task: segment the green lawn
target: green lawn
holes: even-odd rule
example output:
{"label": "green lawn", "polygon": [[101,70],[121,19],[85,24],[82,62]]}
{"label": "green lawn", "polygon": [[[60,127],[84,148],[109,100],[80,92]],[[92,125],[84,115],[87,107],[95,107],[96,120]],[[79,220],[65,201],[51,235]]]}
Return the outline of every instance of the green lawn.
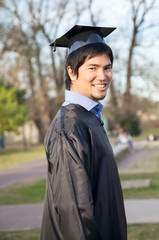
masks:
{"label": "green lawn", "polygon": [[10,186],[3,189],[0,189],[0,205],[15,205],[22,204],[39,203],[44,201],[45,189],[46,184],[46,180],[41,180],[35,182],[27,181],[22,183],[18,183]]}
{"label": "green lawn", "polygon": [[[159,228],[158,224],[137,224],[133,225],[128,225],[128,240],[159,240]],[[3,240],[39,240],[40,232],[40,230],[38,229],[32,229],[34,230],[18,231],[0,232],[0,239]]]}
{"label": "green lawn", "polygon": [[127,199],[136,199],[134,198],[142,199],[147,198],[145,199],[152,198],[159,198],[159,147],[149,148],[149,156],[151,157],[146,157],[142,160],[140,160],[134,163],[131,167],[122,169],[119,171],[121,180],[133,180],[150,179],[150,186],[148,187],[143,187],[132,189],[134,188],[130,189],[123,190],[124,198]]}
{"label": "green lawn", "polygon": [[[131,173],[154,173],[158,172],[159,174],[159,148],[159,147],[157,147],[149,149],[149,151],[151,154],[150,156],[146,157],[141,161],[134,162],[134,163],[128,170]],[[127,170],[125,169],[124,169],[125,173]]]}
{"label": "green lawn", "polygon": [[158,223],[156,224],[140,224],[128,225],[128,240],[159,240],[159,225]]}
{"label": "green lawn", "polygon": [[135,174],[120,174],[120,179],[123,180],[135,180],[146,179],[150,179],[150,186],[148,187],[141,187],[137,188],[125,189],[123,191],[124,199],[144,199],[159,198],[159,174],[157,173],[140,173]]}
{"label": "green lawn", "polygon": [[[10,186],[3,189],[0,189],[0,205],[10,205],[21,204],[38,203],[43,202],[44,198],[46,182],[46,179],[34,182],[26,181],[28,182],[14,184]],[[150,179],[151,183],[149,187],[144,187],[140,188],[130,189],[123,190],[124,198],[127,199],[136,199],[136,198],[140,199],[159,198],[159,174],[157,173],[144,173],[142,174],[121,174],[120,176],[121,180],[129,180],[146,179]]]}
{"label": "green lawn", "polygon": [[34,230],[16,231],[0,232],[0,240],[39,240],[40,236],[40,230],[38,229],[32,229]]}
{"label": "green lawn", "polygon": [[0,169],[2,169],[10,167],[15,165],[19,163],[26,162],[28,162],[42,157],[45,156],[44,148],[43,145],[28,149],[0,149]]}
{"label": "green lawn", "polygon": [[138,136],[133,137],[133,139],[138,140],[146,140],[147,139],[149,135],[154,134],[155,135],[159,135],[159,129],[146,129],[148,130],[144,129],[146,130],[142,130],[141,134]]}
{"label": "green lawn", "polygon": [[[159,198],[159,149],[157,148],[149,149],[151,152],[151,157],[135,163],[131,168],[125,169],[120,171],[120,176],[121,180],[129,180],[146,179],[150,179],[151,183],[148,188],[140,188],[123,190],[125,200],[126,199],[130,199],[136,198],[140,199],[145,198]],[[42,180],[34,182],[29,181],[21,183],[15,184],[4,189],[0,189],[0,205],[19,204],[36,203],[43,202],[44,198],[45,190],[45,180]],[[37,158],[37,156],[41,157],[45,155],[43,147],[38,147],[37,149],[25,150],[0,150],[0,168],[2,163],[3,164],[2,168],[13,165],[17,163],[23,161],[29,161]],[[138,224],[128,225],[128,240],[159,240],[159,223],[155,224]],[[34,230],[0,232],[0,240],[39,240],[40,233],[40,229],[32,229]]]}
{"label": "green lawn", "polygon": [[[150,179],[151,184],[147,189],[147,187],[132,189],[123,190],[124,198],[127,199],[133,198],[131,199],[139,198],[140,199],[147,198],[145,199],[152,198],[159,198],[159,148],[152,148],[154,149],[149,149],[151,158],[146,158],[142,161],[137,162],[130,168],[120,171],[120,176],[121,180],[129,180],[146,179]],[[15,184],[3,189],[0,189],[0,205],[19,204],[36,203],[42,202],[44,198],[45,188],[45,179],[37,182],[28,182]],[[33,153],[32,151],[28,151],[28,154]],[[18,160],[18,153],[17,158]],[[21,151],[20,154],[21,156]],[[41,149],[40,150],[41,153]]]}

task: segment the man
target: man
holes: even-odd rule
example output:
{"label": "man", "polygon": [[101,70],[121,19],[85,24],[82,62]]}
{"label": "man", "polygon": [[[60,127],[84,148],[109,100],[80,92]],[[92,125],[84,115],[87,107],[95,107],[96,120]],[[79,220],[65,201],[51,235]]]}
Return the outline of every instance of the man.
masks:
{"label": "man", "polygon": [[66,64],[66,84],[65,101],[52,122],[45,136],[45,146],[48,164],[48,168],[47,185],[41,233],[41,240],[82,240],[86,239],[93,240],[127,240],[126,227],[126,221],[121,187],[117,168],[112,149],[108,140],[101,118],[101,114],[102,104],[98,101],[103,100],[111,83],[112,73],[113,55],[111,49],[105,42],[103,38],[115,29],[111,28],[89,27],[77,25],[51,45],[64,47],[69,47],[69,53]]}

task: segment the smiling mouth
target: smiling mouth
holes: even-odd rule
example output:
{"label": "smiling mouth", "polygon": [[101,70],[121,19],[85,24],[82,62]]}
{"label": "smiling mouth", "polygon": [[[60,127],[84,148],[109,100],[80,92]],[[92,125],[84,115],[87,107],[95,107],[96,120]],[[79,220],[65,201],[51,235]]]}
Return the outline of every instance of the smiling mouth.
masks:
{"label": "smiling mouth", "polygon": [[104,83],[100,84],[95,84],[93,85],[96,89],[101,91],[105,90],[108,84],[107,83]]}
{"label": "smiling mouth", "polygon": [[106,84],[97,84],[93,86],[97,87],[102,88],[106,87]]}

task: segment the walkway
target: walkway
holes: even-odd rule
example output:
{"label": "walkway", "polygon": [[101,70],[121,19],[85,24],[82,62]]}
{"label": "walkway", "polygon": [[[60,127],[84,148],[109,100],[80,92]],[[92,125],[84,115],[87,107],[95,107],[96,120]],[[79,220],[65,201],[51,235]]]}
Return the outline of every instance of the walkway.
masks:
{"label": "walkway", "polygon": [[[0,230],[16,230],[25,229],[40,228],[41,224],[42,215],[43,209],[43,204],[33,204],[29,205],[9,206],[1,206],[0,209]],[[127,220],[128,224],[139,223],[158,223],[159,221],[159,199],[154,200],[153,199],[149,200],[125,200],[125,207]]]}
{"label": "walkway", "polygon": [[46,173],[47,167],[45,158],[42,158],[40,159],[24,163],[22,163],[11,168],[3,169],[5,170],[0,170],[0,188],[3,188],[8,186],[11,185],[11,184],[30,179],[35,179],[44,178],[46,177]]}
{"label": "walkway", "polygon": [[[0,230],[14,230],[12,229],[18,230],[23,229],[40,228],[42,218],[43,204],[32,204],[28,205],[24,205],[4,206],[0,206]],[[5,169],[0,171],[0,188],[3,188],[15,183],[31,179],[35,180],[37,179],[46,178],[47,164],[45,157],[40,159],[25,163],[22,163],[15,166],[11,168]]]}

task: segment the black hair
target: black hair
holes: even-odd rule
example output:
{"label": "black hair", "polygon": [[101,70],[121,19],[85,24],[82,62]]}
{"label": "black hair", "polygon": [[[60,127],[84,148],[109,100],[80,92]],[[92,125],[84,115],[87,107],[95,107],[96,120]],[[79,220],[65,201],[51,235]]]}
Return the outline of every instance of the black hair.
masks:
{"label": "black hair", "polygon": [[111,49],[107,44],[97,43],[95,44],[90,44],[82,47],[72,52],[67,58],[65,68],[65,79],[66,89],[70,90],[71,84],[71,80],[69,75],[67,71],[67,67],[70,66],[72,70],[72,72],[78,76],[78,70],[84,63],[86,59],[90,59],[96,56],[98,56],[104,54],[104,53],[107,54],[110,59],[112,65],[113,63],[113,54]]}

